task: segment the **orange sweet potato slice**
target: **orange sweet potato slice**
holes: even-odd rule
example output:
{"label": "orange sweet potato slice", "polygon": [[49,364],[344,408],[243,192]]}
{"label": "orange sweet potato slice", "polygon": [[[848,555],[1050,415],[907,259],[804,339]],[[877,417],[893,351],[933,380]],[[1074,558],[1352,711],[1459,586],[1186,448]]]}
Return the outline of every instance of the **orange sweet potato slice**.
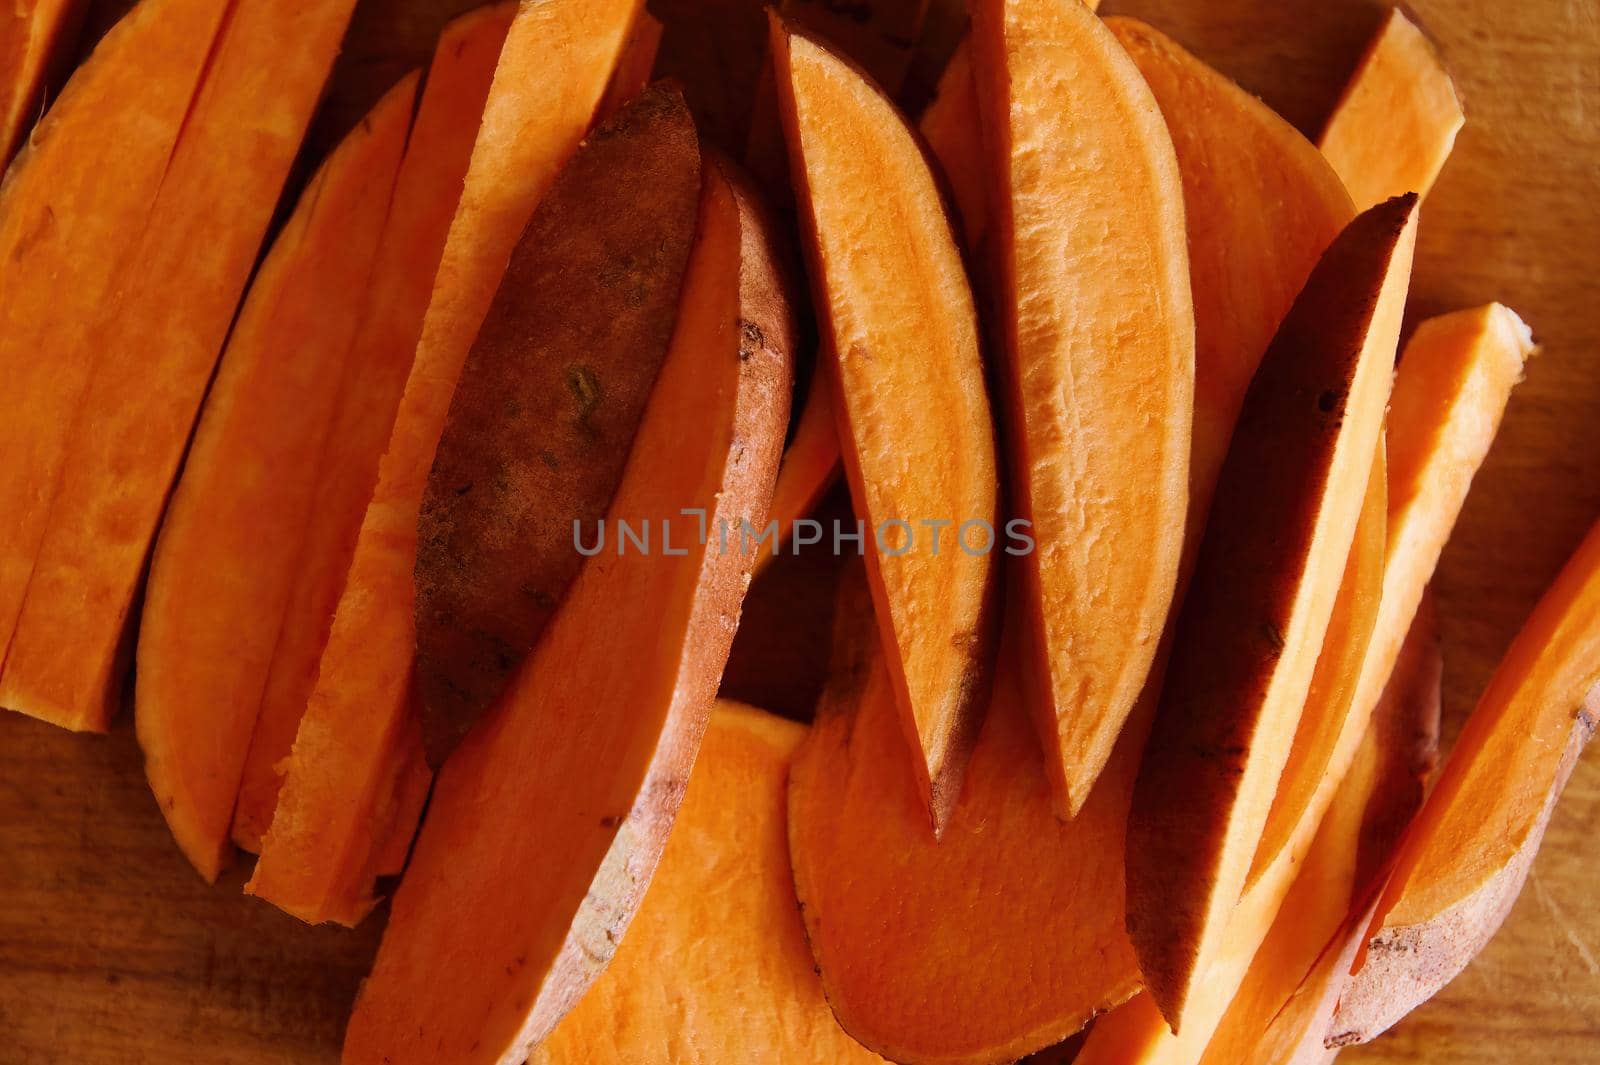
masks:
{"label": "orange sweet potato slice", "polygon": [[[866,545],[866,568],[910,758],[937,834],[960,793],[962,773],[981,721],[991,663],[1000,537],[997,460],[973,298],[937,185],[913,133],[879,89],[819,44],[774,20],[772,48],[782,114],[827,351],[821,371],[831,382],[852,496],[875,541]],[[927,432],[928,412],[939,412],[938,432]],[[882,198],[893,196],[898,210],[882,211]]]}
{"label": "orange sweet potato slice", "polygon": [[1498,930],[1527,877],[1554,806],[1577,759],[1596,729],[1600,679],[1600,524],[1595,525],[1541,600],[1498,667],[1444,766],[1437,784],[1402,842],[1330,1032],[1330,1046],[1366,1041],[1383,1031],[1454,978]]}
{"label": "orange sweet potato slice", "polygon": [[930,150],[939,163],[958,217],[967,249],[971,252],[979,248],[987,228],[986,169],[976,91],[973,79],[971,44],[965,37],[952,55],[938,81],[935,94],[919,119],[919,129]]}
{"label": "orange sweet potato slice", "polygon": [[[343,1050],[347,1065],[521,1061],[575,1003],[609,962],[645,892],[677,813],[728,651],[752,560],[749,554],[720,545],[720,530],[767,509],[787,421],[793,330],[768,234],[747,193],[707,165],[698,231],[675,335],[608,518],[678,530],[673,554],[608,549],[592,558],[504,698],[464,741],[443,769],[374,967],[359,996]],[[566,219],[564,182],[617,149],[618,141],[596,137],[567,169],[533,223],[530,238]],[[704,510],[704,539],[684,508]],[[618,647],[630,647],[628,668],[617,668]]]}
{"label": "orange sweet potato slice", "polygon": [[523,229],[562,163],[577,147],[601,97],[637,5],[588,0],[554,0],[520,8],[501,53],[454,220],[441,258],[420,338],[359,532],[313,690],[299,727],[272,822],[249,890],[307,921],[355,923],[371,908],[380,796],[391,787],[408,731],[415,728],[409,690],[414,652],[413,585],[418,510],[457,377]]}
{"label": "orange sweet potato slice", "polygon": [[[440,36],[405,153],[362,316],[345,369],[336,417],[320,457],[317,492],[278,632],[243,773],[234,817],[233,838],[240,847],[258,853],[276,807],[284,763],[316,682],[319,665],[385,447],[417,345],[430,296],[500,52],[516,10],[515,1],[480,8],[450,23]],[[397,828],[402,853],[415,829],[415,809],[409,823]],[[407,746],[407,757],[421,763],[420,747]],[[382,872],[398,872],[398,863],[382,863]]]}
{"label": "orange sweet potato slice", "polygon": [[[155,550],[140,626],[135,702],[137,730],[153,792],[179,846],[201,874],[213,882],[231,856],[230,829],[243,766],[321,467],[319,459],[382,232],[411,120],[418,80],[414,73],[390,91],[314,176],[252,285],[221,361]],[[329,301],[328,293],[351,293],[355,298]]]}
{"label": "orange sweet potato slice", "polygon": [[637,13],[622,51],[617,60],[610,81],[597,111],[597,121],[603,121],[609,118],[642,92],[651,81],[664,30],[663,24],[649,12],[641,8]]}
{"label": "orange sweet potato slice", "polygon": [[1228,918],[1246,885],[1250,864],[1305,701],[1356,530],[1391,387],[1394,357],[1415,238],[1415,196],[1389,202],[1358,217],[1324,254],[1276,335],[1251,384],[1222,473],[1188,595],[1176,624],[1174,648],[1134,796],[1128,831],[1128,925],[1150,993],[1175,1031],[1181,1034],[1187,1001],[1226,936]]}
{"label": "orange sweet potato slice", "polygon": [[1465,117],[1456,90],[1431,41],[1397,6],[1374,38],[1334,111],[1320,141],[1321,148],[1347,186],[1358,208],[1364,208],[1409,191],[1425,197],[1447,160]]}
{"label": "orange sweet potato slice", "polygon": [[289,6],[276,0],[233,0],[139,238],[88,333],[83,351],[93,353],[93,370],[74,411],[43,536],[0,678],[0,702],[75,729],[103,730],[117,706],[131,646],[129,619],[160,518],[209,381],[290,168],[349,21],[354,0],[324,0]]}
{"label": "orange sweet potato slice", "polygon": [[[770,513],[770,521],[776,523],[776,536],[763,538],[758,546],[757,573],[761,572],[788,545],[796,554],[804,545],[794,545],[795,524],[810,517],[838,475],[841,459],[831,385],[828,375],[818,366],[814,371],[781,464]],[[809,539],[815,531],[807,528],[804,538]]]}
{"label": "orange sweet potato slice", "polygon": [[438,766],[503,688],[556,610],[584,559],[574,535],[590,535],[607,510],[673,332],[680,290],[694,234],[700,184],[700,147],[691,115],[677,90],[653,89],[592,135],[591,142],[614,139],[622,146],[614,152],[591,151],[592,165],[612,168],[616,179],[591,179],[587,195],[569,198],[559,222],[520,244],[460,378],[420,510],[416,572],[417,687],[429,760]]}
{"label": "orange sweet potato slice", "polygon": [[11,642],[46,523],[76,407],[94,363],[83,341],[116,275],[143,233],[217,30],[229,5],[211,0],[151,0],[136,7],[109,32],[71,80],[11,166],[0,189],[0,374],[12,399],[10,416],[0,421],[0,663]]}
{"label": "orange sweet potato slice", "polygon": [[639,912],[606,972],[531,1056],[529,1065],[630,1065],[650,1061],[867,1063],[882,1061],[843,1032],[829,1009],[813,966],[796,903],[787,847],[785,798],[788,766],[805,730],[802,726],[739,704],[720,702],[713,712],[673,831]]}
{"label": "orange sweet potato slice", "polygon": [[78,37],[88,0],[20,0],[0,15],[0,90],[0,170],[5,167],[45,106],[47,89],[64,64]]}
{"label": "orange sweet potato slice", "polygon": [[1171,138],[1140,71],[1096,15],[1082,4],[1045,0],[984,0],[972,9],[975,76],[991,173],[991,224],[1001,279],[1000,318],[1008,360],[1006,385],[1016,506],[1038,546],[1020,559],[1034,707],[1062,811],[1080,811],[1150,672],[1176,587],[1186,514],[1195,368],[1194,331],[1181,180]]}

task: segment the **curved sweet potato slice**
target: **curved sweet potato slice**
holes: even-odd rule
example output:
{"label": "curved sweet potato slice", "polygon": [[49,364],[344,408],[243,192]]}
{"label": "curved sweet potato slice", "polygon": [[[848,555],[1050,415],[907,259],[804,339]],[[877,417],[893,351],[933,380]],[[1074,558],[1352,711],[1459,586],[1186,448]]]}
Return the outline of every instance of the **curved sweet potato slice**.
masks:
{"label": "curved sweet potato slice", "polygon": [[995,196],[990,217],[1001,282],[1001,326],[1007,351],[1011,464],[1019,516],[1030,521],[1037,548],[1021,558],[1032,700],[1062,811],[1080,811],[1151,671],[1175,591],[1187,508],[1195,365],[1193,316],[1181,180],[1171,138],[1148,86],[1115,38],[1086,6],[1057,0],[984,0],[973,7],[975,77]]}
{"label": "curved sweet potato slice", "polygon": [[1446,162],[1465,117],[1454,86],[1430,40],[1396,6],[1368,48],[1325,129],[1319,145],[1361,209],[1408,191],[1425,197]]}
{"label": "curved sweet potato slice", "polygon": [[[755,570],[760,573],[792,540],[796,523],[810,517],[839,473],[841,458],[831,386],[827,375],[819,364],[814,370],[789,444],[785,451],[775,488],[769,521],[776,523],[776,537],[761,539]],[[802,545],[796,545],[791,549],[797,553]]]}
{"label": "curved sweet potato slice", "polygon": [[[934,177],[909,127],[879,89],[821,45],[774,20],[772,50],[785,129],[825,338],[825,365],[818,368],[831,382],[852,496],[876,542],[866,545],[866,568],[909,754],[937,835],[960,793],[962,773],[981,722],[993,649],[999,527],[997,460],[973,299]],[[945,544],[930,539],[928,522],[944,522]],[[939,414],[937,432],[925,425],[930,410]],[[898,209],[881,209],[891,195]],[[981,528],[969,541],[969,524]]]}
{"label": "curved sweet potato slice", "polygon": [[[413,111],[419,76],[411,74],[387,94],[314,176],[251,287],[225,351],[154,553],[140,628],[135,706],[137,730],[152,791],[181,849],[204,877],[213,882],[231,856],[230,830],[245,757],[321,467],[319,458],[380,240]],[[350,293],[355,298],[329,301],[328,293]]]}
{"label": "curved sweet potato slice", "polygon": [[[719,543],[719,531],[767,510],[787,420],[793,331],[766,229],[744,192],[708,165],[696,240],[677,328],[608,517],[611,523],[647,521],[683,546],[651,555],[617,545],[592,557],[506,695],[463,742],[443,769],[373,970],[358,999],[343,1051],[348,1065],[520,1061],[545,1037],[607,965],[644,894],[676,815],[729,649],[751,562],[749,554]],[[537,240],[544,216],[565,220],[560,182],[529,232]],[[606,140],[596,137],[562,177],[581,171],[584,156],[606,155]],[[704,511],[704,538],[683,509]],[[630,656],[627,668],[618,669],[618,648]]]}
{"label": "curved sweet potato slice", "polygon": [[92,353],[93,369],[70,422],[58,481],[0,681],[0,702],[78,729],[103,730],[120,702],[121,684],[132,647],[129,621],[157,528],[200,406],[289,171],[344,35],[355,0],[319,0],[291,5],[275,0],[233,0],[136,244],[86,335],[83,352]]}
{"label": "curved sweet potato slice", "polygon": [[785,801],[788,767],[805,727],[739,704],[720,702],[712,714],[675,826],[644,901],[610,966],[574,1009],[533,1052],[529,1065],[633,1065],[648,1061],[865,1063],[882,1061],[843,1032],[828,1007],[813,966],[795,900],[787,847]]}
{"label": "curved sweet potato slice", "polygon": [[1438,783],[1402,842],[1330,1032],[1330,1046],[1365,1041],[1382,1032],[1453,979],[1497,931],[1527,877],[1554,806],[1581,751],[1595,731],[1600,695],[1600,524],[1596,524],[1538,604],[1497,669],[1444,766]]}
{"label": "curved sweet potato slice", "polygon": [[982,242],[987,226],[986,162],[984,157],[977,97],[973,78],[971,41],[965,37],[951,56],[938,81],[935,95],[918,120],[919,131],[939,163],[958,216],[967,250],[974,253]]}
{"label": "curved sweet potato slice", "polygon": [[1358,217],[1324,254],[1275,337],[1248,391],[1175,633],[1174,648],[1134,795],[1128,830],[1128,924],[1148,990],[1175,1031],[1180,1033],[1190,991],[1220,947],[1240,895],[1303,707],[1354,536],[1387,405],[1415,235],[1415,197],[1395,199]]}
{"label": "curved sweet potato slice", "polygon": [[88,0],[21,0],[0,14],[0,90],[0,171],[5,167],[44,106],[47,88],[76,42]]}
{"label": "curved sweet potato slice", "polygon": [[75,410],[94,363],[83,343],[116,274],[141,237],[227,5],[211,0],[148,0],[117,23],[73,76],[0,183],[0,379],[5,380],[11,413],[0,424],[0,610],[0,663],[12,640],[48,516]]}
{"label": "curved sweet potato slice", "polygon": [[959,798],[939,841],[928,832],[926,806],[905,749],[894,693],[860,570],[842,584],[834,677],[791,769],[788,831],[796,888],[825,993],[844,1029],[870,1049],[899,1062],[986,1063],[1009,1061],[1058,1042],[1137,991],[1139,973],[1122,922],[1123,843],[1127,798],[1143,729],[1131,725],[1086,807],[1070,822],[1056,818],[1045,761],[1019,691],[1020,654],[1008,632],[986,717]]}
{"label": "curved sweet potato slice", "polygon": [[[440,37],[405,153],[360,324],[346,366],[336,418],[321,455],[316,498],[304,536],[293,585],[284,610],[242,776],[232,835],[239,846],[256,853],[272,820],[282,779],[281,764],[289,757],[299,723],[315,685],[319,665],[385,447],[411,364],[497,61],[517,6],[514,1],[477,9],[447,25]],[[415,829],[415,808],[410,823],[397,828],[402,855]],[[421,763],[420,746],[405,745],[406,757]],[[398,872],[399,864],[385,862],[380,871]]]}
{"label": "curved sweet potato slice", "polygon": [[371,908],[379,795],[391,786],[408,730],[415,731],[410,693],[414,649],[413,584],[418,510],[457,377],[523,229],[561,165],[577,147],[600,99],[637,5],[598,0],[550,0],[520,7],[500,56],[458,206],[437,272],[418,346],[367,505],[313,690],[298,731],[273,820],[249,889],[304,920],[354,923]]}
{"label": "curved sweet potato slice", "polygon": [[643,92],[650,82],[664,30],[663,24],[648,11],[642,8],[637,13],[627,39],[613,69],[610,81],[597,111],[597,121],[603,122]]}

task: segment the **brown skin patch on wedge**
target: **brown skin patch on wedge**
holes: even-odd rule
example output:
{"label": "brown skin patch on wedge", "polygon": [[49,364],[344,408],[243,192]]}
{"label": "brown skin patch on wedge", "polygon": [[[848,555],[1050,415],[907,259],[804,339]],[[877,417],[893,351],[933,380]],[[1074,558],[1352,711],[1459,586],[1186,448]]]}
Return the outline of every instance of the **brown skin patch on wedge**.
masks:
{"label": "brown skin patch on wedge", "polygon": [[1426,197],[1450,154],[1456,137],[1465,120],[1462,104],[1433,44],[1399,7],[1395,7],[1368,48],[1330,118],[1319,145],[1344,182],[1360,210],[1407,191]]}
{"label": "brown skin patch on wedge", "polygon": [[410,693],[414,653],[413,588],[418,510],[459,372],[493,300],[511,253],[562,165],[578,146],[603,92],[636,7],[611,0],[548,0],[519,8],[499,57],[466,177],[438,269],[416,352],[369,498],[310,698],[298,730],[273,820],[248,889],[306,921],[356,923],[371,909],[373,882],[388,832],[401,831],[381,806],[416,729]]}
{"label": "brown skin patch on wedge", "polygon": [[833,681],[791,770],[789,808],[790,854],[807,933],[829,1001],[846,1032],[893,1061],[952,1064],[1005,1062],[1059,1042],[1136,991],[1139,975],[1122,924],[1122,848],[1127,800],[1143,730],[1137,717],[1086,808],[1071,822],[1056,818],[1046,767],[1018,687],[1019,659],[1014,644],[1004,647],[988,710],[960,798],[939,841],[928,832],[927,811],[909,760],[860,564],[842,587]]}
{"label": "brown skin patch on wedge", "polygon": [[633,1065],[649,1061],[869,1063],[882,1061],[841,1030],[826,1002],[808,950],[790,873],[786,828],[786,787],[789,762],[806,729],[750,707],[720,701],[711,717],[678,818],[644,902],[608,969],[530,1058],[530,1065]]}
{"label": "brown skin patch on wedge", "polygon": [[[232,834],[236,845],[257,853],[272,820],[282,782],[282,769],[313,690],[362,523],[414,355],[496,64],[517,6],[514,1],[479,9],[449,24],[441,35],[409,138],[359,328],[346,364],[338,411],[318,464],[317,495],[301,545],[293,587],[285,607],[240,784]],[[401,856],[415,830],[415,818],[399,827]],[[405,756],[420,761],[420,740]],[[397,864],[383,863],[382,872],[398,872]]]}
{"label": "brown skin patch on wedge", "polygon": [[69,63],[89,4],[87,0],[28,0],[0,15],[0,92],[0,171],[8,164],[32,126],[47,107],[49,91]]}
{"label": "brown skin patch on wedge", "polygon": [[1191,586],[1177,623],[1173,653],[1134,796],[1128,836],[1128,923],[1148,989],[1175,1031],[1181,1032],[1186,1000],[1226,931],[1228,915],[1238,900],[1308,691],[1360,514],[1392,381],[1394,353],[1409,275],[1416,217],[1414,197],[1397,199],[1358,217],[1324,254],[1275,338],[1252,381],[1219,483]]}
{"label": "brown skin patch on wedge", "polygon": [[1537,606],[1501,662],[1446,762],[1438,783],[1402,843],[1329,1036],[1329,1046],[1368,1041],[1453,980],[1497,931],[1527,877],[1555,804],[1580,753],[1594,733],[1600,697],[1600,527],[1593,528]]}
{"label": "brown skin patch on wedge", "polygon": [[990,217],[1000,284],[998,325],[1005,339],[1010,468],[1018,517],[1030,520],[1037,547],[1020,560],[1032,703],[1063,815],[1080,811],[1151,671],[1174,594],[1184,538],[1195,374],[1194,328],[1181,178],[1171,139],[1147,84],[1116,39],[1085,5],[1056,0],[985,0],[972,6],[975,74],[990,172]]}
{"label": "brown skin patch on wedge", "polygon": [[[986,706],[995,635],[1000,529],[996,448],[971,290],[933,175],[912,132],[885,96],[850,65],[774,18],[772,46],[780,102],[825,341],[823,374],[830,380],[852,498],[874,541],[866,546],[866,569],[909,754],[937,836],[959,796],[963,771]],[[989,534],[958,542],[968,522],[982,522]],[[928,521],[945,522],[942,545],[931,538]],[[938,412],[939,426],[928,425],[929,412]]]}
{"label": "brown skin patch on wedge", "polygon": [[592,543],[611,500],[672,335],[699,204],[701,160],[696,128],[680,93],[662,86],[651,90],[594,132],[564,179],[587,194],[565,198],[561,215],[542,215],[518,246],[459,380],[420,512],[416,571],[417,687],[429,760],[438,767],[501,691],[555,612],[585,559],[574,537]]}
{"label": "brown skin patch on wedge", "polygon": [[[243,767],[321,469],[319,453],[337,404],[342,374],[360,316],[411,121],[419,77],[404,78],[329,159],[308,187],[253,283],[221,361],[156,548],[140,626],[135,702],[138,735],[152,789],[176,840],[202,876],[213,882],[232,855],[231,825]],[[329,301],[329,293],[351,293],[356,298]]]}
{"label": "brown skin patch on wedge", "polygon": [[[677,328],[608,519],[672,523],[684,535],[682,556],[607,549],[589,562],[505,697],[468,737],[441,773],[413,859],[398,892],[377,962],[358,999],[343,1051],[346,1065],[519,1061],[548,1033],[604,969],[642,899],[680,805],[737,622],[753,556],[718,545],[721,522],[761,519],[768,505],[787,423],[793,330],[764,219],[719,164],[707,167],[700,222]],[[701,544],[685,507],[705,509],[707,537]]]}

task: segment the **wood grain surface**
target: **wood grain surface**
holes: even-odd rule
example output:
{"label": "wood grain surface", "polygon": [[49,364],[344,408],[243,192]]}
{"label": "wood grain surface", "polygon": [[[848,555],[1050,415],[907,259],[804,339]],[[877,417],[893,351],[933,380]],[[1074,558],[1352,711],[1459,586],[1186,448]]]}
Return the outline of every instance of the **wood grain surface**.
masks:
{"label": "wood grain surface", "polygon": [[[1436,39],[1463,93],[1469,122],[1424,212],[1411,317],[1499,299],[1522,313],[1542,343],[1436,579],[1445,648],[1447,737],[1454,732],[1537,596],[1600,511],[1600,206],[1600,10],[1594,0],[1417,0],[1409,7]],[[201,884],[172,844],[146,785],[127,717],[108,737],[75,737],[12,714],[0,714],[0,1065],[322,1064],[336,1061],[344,1018],[378,941],[382,910],[357,931],[307,928],[239,892],[246,870],[236,869],[214,888]],[[1435,999],[1373,1045],[1345,1052],[1352,1062],[1536,1062],[1545,1065],[1600,1061],[1600,908],[1592,904],[1600,866],[1600,755],[1591,750],[1572,779],[1527,888],[1499,936],[1471,968]],[[1253,91],[1314,137],[1385,6],[1366,0],[1107,0],[1105,10],[1147,18]],[[437,27],[474,0],[367,0],[361,6],[307,157],[333,142],[385,85],[426,58]],[[90,25],[103,28],[128,0],[101,0]]]}

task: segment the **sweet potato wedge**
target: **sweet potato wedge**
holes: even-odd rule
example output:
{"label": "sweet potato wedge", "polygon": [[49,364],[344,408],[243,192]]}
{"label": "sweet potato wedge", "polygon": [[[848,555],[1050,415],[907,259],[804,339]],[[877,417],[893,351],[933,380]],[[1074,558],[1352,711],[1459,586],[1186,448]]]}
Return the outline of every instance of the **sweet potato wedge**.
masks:
{"label": "sweet potato wedge", "polygon": [[977,97],[973,78],[971,40],[964,37],[941,74],[934,96],[919,118],[918,125],[920,133],[939,164],[957,215],[967,250],[975,253],[982,242],[987,226],[986,162],[984,157]]}
{"label": "sweet potato wedge", "polygon": [[1070,822],[1056,817],[1048,771],[1019,688],[1021,657],[1012,631],[1005,636],[990,702],[959,799],[939,841],[928,831],[927,809],[905,747],[893,686],[859,564],[841,586],[833,680],[791,768],[789,810],[790,851],[798,898],[825,993],[844,1029],[869,1048],[897,1062],[986,1063],[1010,1061],[1063,1040],[1138,990],[1138,970],[1122,921],[1123,842],[1127,803],[1143,728],[1135,719],[1086,807]]}
{"label": "sweet potato wedge", "polygon": [[397,755],[415,729],[410,693],[414,649],[413,584],[418,510],[459,371],[493,300],[514,246],[560,166],[577,147],[601,97],[637,5],[588,0],[551,0],[519,9],[500,56],[456,212],[438,268],[417,349],[360,528],[313,690],[298,730],[273,820],[249,889],[305,920],[354,923],[369,910],[381,815],[376,808],[403,761]]}
{"label": "sweet potato wedge", "polygon": [[[676,529],[678,547],[651,555],[617,545],[592,557],[506,695],[460,746],[442,771],[407,874],[398,892],[375,966],[358,999],[343,1051],[347,1065],[521,1061],[577,1001],[610,960],[645,892],[677,813],[733,635],[752,559],[719,532],[765,515],[787,424],[793,331],[768,230],[746,194],[716,165],[707,166],[698,230],[674,337],[608,518]],[[533,241],[568,219],[565,184],[620,145],[597,136],[565,171],[528,232]],[[683,509],[704,511],[703,538]],[[617,669],[616,649],[628,648],[629,668]]]}
{"label": "sweet potato wedge", "polygon": [[98,315],[114,279],[143,232],[227,5],[210,0],[149,0],[132,11],[107,33],[35,130],[0,184],[0,378],[5,380],[12,415],[0,423],[0,619],[0,664],[11,643],[55,492],[75,410],[94,364],[84,337]]}
{"label": "sweet potato wedge", "polygon": [[841,463],[838,432],[829,378],[819,365],[814,370],[795,423],[793,435],[784,453],[770,511],[770,521],[777,523],[776,537],[761,539],[756,566],[758,574],[788,545],[791,551],[798,551],[791,538],[796,531],[795,523],[810,517],[838,476]]}
{"label": "sweet potato wedge", "polygon": [[813,966],[795,900],[787,847],[785,801],[788,767],[805,727],[739,704],[720,702],[712,714],[674,829],[642,905],[610,966],[574,1009],[532,1053],[529,1065],[633,1065],[648,1061],[865,1063],[882,1061],[843,1032],[828,1007]]}
{"label": "sweet potato wedge", "polygon": [[[137,731],[152,789],[177,842],[202,876],[213,882],[232,855],[231,829],[243,766],[322,466],[320,457],[381,238],[414,108],[419,76],[413,73],[389,92],[315,174],[253,283],[228,342],[156,546],[140,625],[135,699]],[[351,293],[351,299],[329,301],[328,293]]]}
{"label": "sweet potato wedge", "polygon": [[[233,839],[241,848],[258,853],[276,806],[283,770],[312,691],[358,535],[413,357],[497,62],[517,5],[507,2],[477,9],[449,24],[441,34],[406,149],[362,317],[345,370],[336,417],[320,458],[317,491],[272,655],[234,813]],[[415,810],[395,846],[403,852],[414,830]],[[398,872],[397,863],[383,863],[382,872]],[[422,761],[417,751],[408,748],[407,758]]]}
{"label": "sweet potato wedge", "polygon": [[700,198],[701,153],[692,117],[677,90],[654,88],[591,135],[592,146],[608,138],[620,145],[609,152],[591,147],[593,165],[613,168],[618,179],[589,177],[586,194],[568,200],[564,219],[519,246],[458,383],[420,510],[416,569],[416,684],[429,760],[437,767],[501,691],[552,616],[585,559],[575,547],[575,535],[588,534],[607,511],[672,334]]}
{"label": "sweet potato wedge", "polygon": [[642,92],[651,81],[664,30],[663,24],[642,7],[637,13],[627,39],[613,69],[610,81],[597,111],[597,121],[604,122]]}
{"label": "sweet potato wedge", "polygon": [[[978,732],[992,662],[1001,538],[996,448],[980,350],[975,304],[937,185],[913,133],[881,90],[826,48],[773,18],[772,50],[786,140],[824,335],[824,364],[818,368],[831,384],[852,498],[875,541],[865,547],[866,569],[909,754],[937,835],[960,793],[963,770]],[[929,536],[929,523],[948,534],[943,546]],[[928,432],[928,412],[939,411],[938,431]],[[898,209],[881,210],[891,196]]]}
{"label": "sweet potato wedge", "polygon": [[1450,754],[1437,785],[1403,839],[1328,1037],[1330,1047],[1365,1041],[1382,1032],[1453,979],[1498,930],[1527,877],[1554,806],[1581,751],[1596,729],[1600,698],[1600,526],[1594,526],[1534,610],[1500,664]]}
{"label": "sweet potato wedge", "polygon": [[0,171],[9,163],[19,145],[45,108],[47,90],[66,62],[76,42],[87,6],[87,0],[20,0],[0,15],[0,92]]}
{"label": "sweet potato wedge", "polygon": [[1399,7],[1395,7],[1368,48],[1322,134],[1320,146],[1361,209],[1408,191],[1426,197],[1446,161],[1465,119],[1460,100],[1434,46]]}
{"label": "sweet potato wedge", "polygon": [[118,705],[131,649],[130,619],[160,517],[216,363],[292,163],[343,37],[355,0],[322,0],[287,6],[278,0],[233,0],[138,239],[84,340],[94,366],[70,422],[60,473],[0,681],[0,703],[79,730],[103,730]]}
{"label": "sweet potato wedge", "polygon": [[1181,180],[1171,138],[1146,82],[1115,38],[1085,5],[1057,0],[985,0],[972,8],[975,76],[991,173],[991,224],[1000,278],[1013,487],[1018,515],[1029,522],[1037,548],[1021,558],[1033,705],[1063,814],[1080,811],[1150,673],[1173,598],[1184,537],[1195,368],[1194,331]]}
{"label": "sweet potato wedge", "polygon": [[1396,199],[1357,217],[1322,257],[1271,344],[1249,388],[1218,487],[1189,591],[1176,624],[1173,652],[1133,799],[1128,832],[1128,924],[1148,990],[1175,1032],[1180,1033],[1190,992],[1217,951],[1240,895],[1305,701],[1356,530],[1391,387],[1394,359],[1415,237],[1415,196]]}

